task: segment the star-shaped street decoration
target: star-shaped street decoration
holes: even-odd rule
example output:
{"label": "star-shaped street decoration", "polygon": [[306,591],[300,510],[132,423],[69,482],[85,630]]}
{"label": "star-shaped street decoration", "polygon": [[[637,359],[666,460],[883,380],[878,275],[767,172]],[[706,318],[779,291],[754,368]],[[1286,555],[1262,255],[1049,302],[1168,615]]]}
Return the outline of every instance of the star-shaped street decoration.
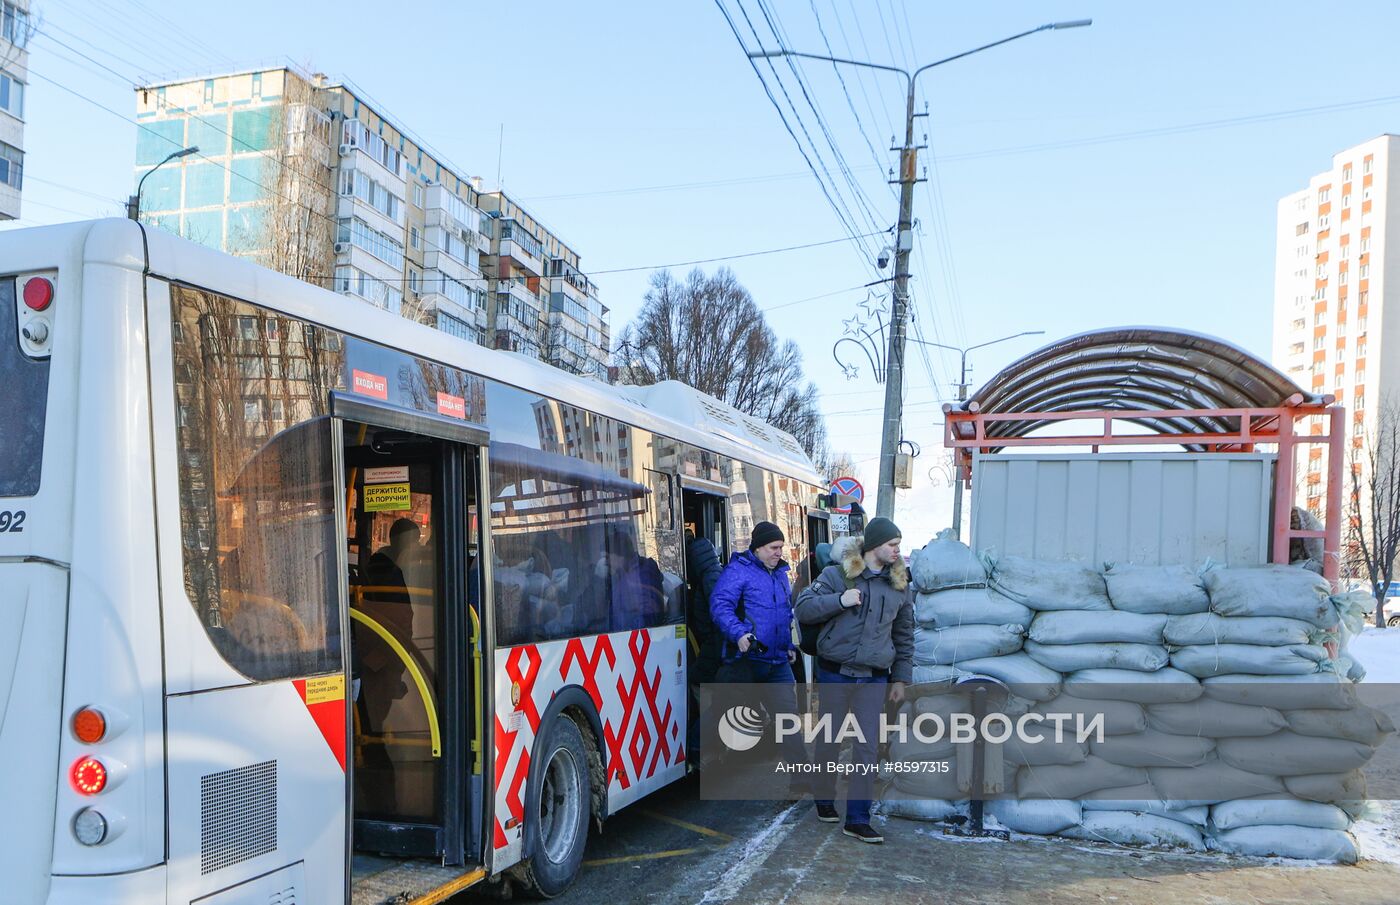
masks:
{"label": "star-shaped street decoration", "polygon": [[843,373],[846,379],[851,380],[855,379],[859,376],[859,372],[857,366],[842,364]]}
{"label": "star-shaped street decoration", "polygon": [[859,315],[854,315],[843,322],[845,328],[844,332],[846,335],[857,336],[861,335],[863,331],[863,327]]}
{"label": "star-shaped street decoration", "polygon": [[886,307],[882,297],[872,292],[867,294],[867,297],[857,306],[861,309],[865,311],[867,316],[872,319],[878,319],[879,315],[885,311]]}

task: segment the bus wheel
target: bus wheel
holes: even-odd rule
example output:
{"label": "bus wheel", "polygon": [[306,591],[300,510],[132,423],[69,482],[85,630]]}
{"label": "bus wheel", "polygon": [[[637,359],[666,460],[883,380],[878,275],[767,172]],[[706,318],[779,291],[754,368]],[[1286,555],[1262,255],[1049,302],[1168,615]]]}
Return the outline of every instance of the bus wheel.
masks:
{"label": "bus wheel", "polygon": [[527,801],[525,827],[533,842],[529,849],[533,854],[523,872],[523,878],[532,891],[543,898],[551,898],[565,891],[575,878],[580,868],[588,835],[591,795],[585,745],[578,726],[568,717],[561,715],[553,720],[539,761],[542,770],[531,801]]}

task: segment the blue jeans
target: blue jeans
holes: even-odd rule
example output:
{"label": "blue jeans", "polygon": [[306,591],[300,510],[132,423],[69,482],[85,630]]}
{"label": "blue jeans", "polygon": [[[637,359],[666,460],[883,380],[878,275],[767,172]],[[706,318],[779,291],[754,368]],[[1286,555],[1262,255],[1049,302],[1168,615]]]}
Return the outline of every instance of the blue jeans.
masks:
{"label": "blue jeans", "polygon": [[826,769],[827,764],[837,761],[841,746],[833,740],[838,736],[848,713],[853,714],[860,731],[861,738],[851,738],[852,764],[866,764],[868,772],[851,772],[847,789],[845,822],[847,826],[869,823],[874,778],[873,771],[878,764],[877,753],[879,721],[884,708],[888,678],[884,676],[854,677],[828,671],[818,664],[816,668],[820,717],[830,725],[829,741],[826,733],[819,734],[813,758],[819,766],[814,794],[817,804],[834,806],[835,774]]}
{"label": "blue jeans", "polygon": [[[795,677],[791,665],[785,661],[777,663],[753,660],[751,666],[753,683],[762,687],[759,693],[761,703],[771,716],[775,717],[779,713],[797,713]],[[807,756],[799,734],[790,734],[782,740],[782,758],[789,763],[807,763]],[[803,786],[803,782],[799,780],[789,785]]]}

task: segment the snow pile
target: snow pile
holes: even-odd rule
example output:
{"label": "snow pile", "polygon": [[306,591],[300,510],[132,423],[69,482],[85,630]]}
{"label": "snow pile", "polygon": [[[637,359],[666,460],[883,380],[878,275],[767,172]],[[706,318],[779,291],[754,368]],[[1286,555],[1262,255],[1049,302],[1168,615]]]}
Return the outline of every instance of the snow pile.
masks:
{"label": "snow pile", "polygon": [[[1253,855],[1354,862],[1358,856],[1352,821],[1362,811],[1366,785],[1359,770],[1396,727],[1384,713],[1361,704],[1353,685],[1365,674],[1348,643],[1364,628],[1365,595],[1335,595],[1316,573],[1290,565],[1242,568],[1110,565],[1099,571],[1077,563],[984,555],[980,557],[945,533],[912,557],[916,600],[915,685],[903,716],[951,724],[952,714],[973,712],[966,695],[969,676],[991,677],[1009,687],[990,709],[1006,714],[1009,727],[1034,718],[1041,741],[1016,735],[984,747],[981,795],[996,822],[1020,832]],[[934,821],[964,814],[973,783],[974,744],[945,736],[935,741],[907,736],[890,747],[885,813]],[[1076,716],[1057,740],[1047,714]],[[917,768],[932,761],[950,762],[946,773]]]}

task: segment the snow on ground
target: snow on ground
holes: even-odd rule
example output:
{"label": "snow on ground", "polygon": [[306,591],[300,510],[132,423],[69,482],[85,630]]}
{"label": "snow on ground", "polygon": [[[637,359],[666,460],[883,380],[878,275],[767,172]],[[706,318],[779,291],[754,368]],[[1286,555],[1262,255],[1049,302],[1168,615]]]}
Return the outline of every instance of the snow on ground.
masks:
{"label": "snow on ground", "polygon": [[1368,626],[1362,633],[1352,639],[1346,652],[1363,665],[1367,672],[1365,681],[1369,683],[1400,683],[1400,627],[1382,629]]}
{"label": "snow on ground", "polygon": [[[1365,682],[1369,684],[1386,683],[1400,683],[1400,628],[1382,628],[1368,627],[1351,640],[1346,652],[1366,668]],[[1361,845],[1362,857],[1371,860],[1400,864],[1400,802],[1389,800],[1372,800],[1374,812],[1353,824],[1353,831]],[[1387,744],[1393,745],[1399,742],[1392,738]]]}

